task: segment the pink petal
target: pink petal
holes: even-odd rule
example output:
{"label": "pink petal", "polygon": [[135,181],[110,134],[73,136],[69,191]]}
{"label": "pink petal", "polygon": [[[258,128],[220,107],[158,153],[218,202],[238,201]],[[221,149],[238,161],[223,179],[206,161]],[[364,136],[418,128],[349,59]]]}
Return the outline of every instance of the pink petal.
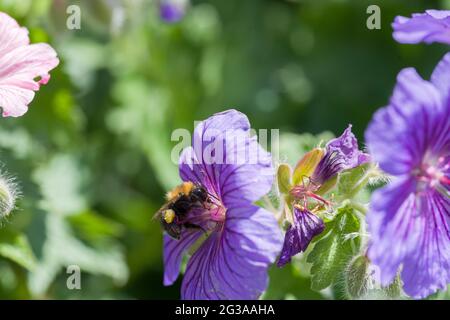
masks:
{"label": "pink petal", "polygon": [[0,56],[2,56],[6,53],[16,48],[21,46],[25,46],[29,44],[28,31],[26,28],[20,27],[16,21],[5,13],[0,12]]}
{"label": "pink petal", "polygon": [[10,116],[16,117],[22,115],[28,110],[28,105],[34,97],[34,91],[39,90],[41,84],[46,84],[50,78],[49,71],[56,67],[59,63],[55,50],[47,44],[41,43],[29,45],[28,31],[24,28],[21,28],[14,19],[5,14],[0,12],[0,106],[3,110],[3,117]]}

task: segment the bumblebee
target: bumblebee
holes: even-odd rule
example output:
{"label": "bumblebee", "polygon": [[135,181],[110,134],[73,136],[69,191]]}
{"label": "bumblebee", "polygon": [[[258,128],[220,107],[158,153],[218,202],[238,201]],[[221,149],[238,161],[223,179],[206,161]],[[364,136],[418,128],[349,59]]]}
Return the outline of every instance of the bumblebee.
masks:
{"label": "bumblebee", "polygon": [[185,220],[189,212],[194,208],[203,208],[209,199],[207,190],[201,186],[197,185],[189,181],[181,184],[170,191],[166,195],[166,203],[158,211],[155,215],[160,221],[161,225],[168,234],[175,239],[180,239],[183,228],[192,228],[201,229],[201,227],[195,224],[190,223]]}

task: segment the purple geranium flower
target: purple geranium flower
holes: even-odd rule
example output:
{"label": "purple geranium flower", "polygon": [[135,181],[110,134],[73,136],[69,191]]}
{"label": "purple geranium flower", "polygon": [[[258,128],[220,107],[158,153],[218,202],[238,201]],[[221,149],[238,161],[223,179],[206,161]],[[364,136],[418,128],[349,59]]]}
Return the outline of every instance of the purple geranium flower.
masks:
{"label": "purple geranium flower", "polygon": [[393,36],[396,41],[403,43],[413,44],[423,42],[428,43],[438,42],[448,44],[450,44],[450,11],[428,10],[425,13],[413,14],[411,18],[408,18],[400,16],[397,17],[392,25],[394,30]]}
{"label": "purple geranium flower", "polygon": [[184,182],[190,181],[207,189],[210,203],[204,208],[193,210],[185,221],[200,226],[201,229],[184,228],[179,241],[164,234],[164,262],[165,266],[164,285],[170,285],[177,279],[183,255],[196,248],[189,260],[182,284],[182,291],[181,295],[183,299],[257,299],[265,289],[268,283],[267,268],[274,262],[282,244],[281,231],[273,214],[252,204],[257,200],[270,191],[274,176],[270,154],[263,150],[255,138],[249,136],[250,125],[246,116],[234,109],[214,115],[201,123],[194,129],[193,146],[184,149],[180,157],[180,175]]}
{"label": "purple geranium flower", "polygon": [[174,23],[180,21],[184,16],[186,12],[186,9],[188,5],[188,0],[161,0],[160,3],[160,17],[166,22],[170,23]]}
{"label": "purple geranium flower", "polygon": [[[320,154],[320,158],[313,170],[311,176],[302,176],[289,192],[292,199],[293,213],[291,219],[291,224],[286,233],[282,252],[277,264],[280,268],[291,261],[292,256],[305,251],[313,237],[321,233],[324,229],[324,224],[322,220],[311,211],[311,205],[307,202],[311,199],[318,203],[317,209],[324,205],[329,207],[330,203],[318,194],[323,186],[340,172],[344,170],[353,168],[369,161],[369,156],[358,149],[358,144],[356,138],[351,131],[351,124],[349,126],[340,137],[333,139],[327,144],[324,152],[317,149],[312,151],[314,154]],[[310,166],[312,160],[304,159],[314,157],[309,152],[299,163],[296,168],[296,171],[307,172],[304,168]],[[294,178],[296,174],[294,171]]]}
{"label": "purple geranium flower", "polygon": [[415,298],[423,298],[440,289],[444,289],[450,281],[450,203],[449,199],[450,175],[450,54],[447,54],[432,73],[431,82],[423,80],[414,69],[408,68],[400,72],[389,106],[378,111],[375,115],[366,132],[366,139],[370,153],[379,164],[381,169],[394,177],[392,183],[376,191],[373,196],[370,211],[367,218],[371,239],[368,254],[372,262],[380,268],[381,283],[387,286],[394,278],[402,265],[401,275],[406,293]]}

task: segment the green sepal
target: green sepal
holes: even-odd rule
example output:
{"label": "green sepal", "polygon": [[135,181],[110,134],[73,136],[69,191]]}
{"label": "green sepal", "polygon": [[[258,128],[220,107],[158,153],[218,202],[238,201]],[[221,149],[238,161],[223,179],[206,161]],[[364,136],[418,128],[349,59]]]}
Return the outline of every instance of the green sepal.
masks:
{"label": "green sepal", "polygon": [[371,175],[373,164],[369,163],[365,163],[357,167],[343,171],[338,175],[337,190],[337,194],[340,199],[351,199],[369,183],[369,179]]}
{"label": "green sepal", "polygon": [[315,193],[319,195],[323,195],[330,191],[331,189],[335,187],[338,180],[338,178],[336,174],[335,176],[329,179],[323,184],[320,187]]}
{"label": "green sepal", "polygon": [[283,163],[279,165],[277,172],[278,190],[279,188],[280,193],[284,194],[288,194],[292,187],[291,180],[292,169],[291,168],[288,164]]}
{"label": "green sepal", "polygon": [[323,149],[319,148],[315,148],[309,152],[304,155],[297,164],[294,170],[292,181],[294,185],[298,185],[302,183],[303,179],[306,177],[311,177],[313,174],[315,169],[324,155]]}

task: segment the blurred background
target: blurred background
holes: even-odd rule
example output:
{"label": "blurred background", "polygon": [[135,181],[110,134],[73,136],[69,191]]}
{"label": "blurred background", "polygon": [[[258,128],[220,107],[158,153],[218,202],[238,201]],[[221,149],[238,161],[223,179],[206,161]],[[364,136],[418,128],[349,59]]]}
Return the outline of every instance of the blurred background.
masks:
{"label": "blurred background", "polygon": [[[414,65],[426,79],[449,47],[438,45],[399,45],[392,38],[390,24],[396,15],[408,15],[429,8],[450,8],[450,1],[410,0],[229,0],[191,1],[184,18],[178,23],[167,23],[161,19],[157,1],[147,0],[20,0],[0,0],[0,10],[9,14],[29,29],[32,42],[48,42],[57,50],[62,63],[52,72],[49,84],[41,88],[26,114],[20,118],[2,118],[0,126],[0,159],[3,169],[16,178],[23,192],[16,211],[0,224],[0,298],[71,299],[179,299],[180,280],[172,287],[162,287],[162,234],[159,224],[150,219],[162,203],[165,191],[179,183],[177,167],[170,162],[170,152],[176,143],[169,140],[175,128],[193,129],[193,122],[229,108],[235,108],[247,114],[254,128],[281,129],[286,161],[296,162],[292,152],[301,154],[301,147],[289,142],[298,135],[306,133],[317,134],[326,131],[339,135],[350,122],[362,144],[364,130],[375,110],[388,102],[399,69]],[[274,299],[303,299],[342,298],[337,291],[314,292],[309,289],[309,280],[300,263],[287,268],[271,270],[272,281],[264,297]],[[82,290],[68,290],[66,266],[79,265],[82,271]],[[77,4],[81,10],[81,30],[69,30],[66,26],[67,6]],[[367,7],[376,3],[381,9],[381,30],[366,29]],[[302,141],[313,141],[312,135],[302,135]]]}

